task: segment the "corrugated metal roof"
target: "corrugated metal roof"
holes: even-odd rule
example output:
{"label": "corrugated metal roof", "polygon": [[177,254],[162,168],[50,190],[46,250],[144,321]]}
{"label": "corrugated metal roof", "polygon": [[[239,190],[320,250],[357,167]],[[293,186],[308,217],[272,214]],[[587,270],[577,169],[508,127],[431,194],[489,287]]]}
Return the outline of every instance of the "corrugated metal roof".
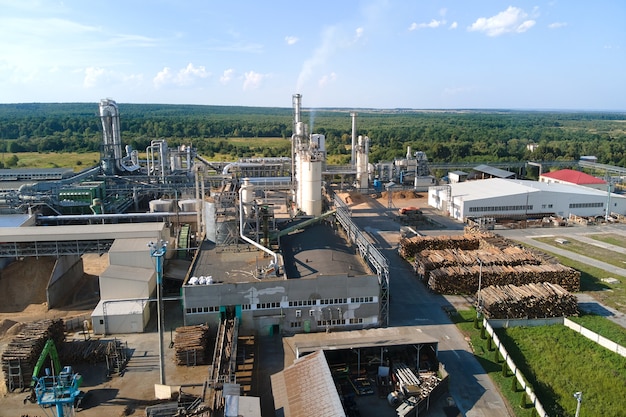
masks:
{"label": "corrugated metal roof", "polygon": [[278,415],[282,415],[286,417],[307,417],[311,416],[322,417],[346,417],[324,354],[321,350],[301,358],[292,365],[280,372],[271,376],[271,382],[275,409]]}
{"label": "corrugated metal roof", "polygon": [[544,173],[540,176],[552,179],[571,183],[580,185],[591,184],[606,184],[605,180],[601,179],[583,172],[569,169],[564,169],[556,171]]}
{"label": "corrugated metal roof", "polygon": [[514,177],[516,174],[512,172],[497,168],[486,165],[482,164],[484,165],[479,165],[473,168],[474,171],[482,172],[494,177],[501,178],[507,178]]}
{"label": "corrugated metal roof", "polygon": [[423,332],[422,328],[410,326],[366,329],[326,333],[309,333],[297,334],[291,337],[286,338],[285,342],[301,355],[304,353],[319,350],[333,350],[387,346],[391,345],[395,346],[404,345],[425,344],[438,343],[437,339]]}
{"label": "corrugated metal roof", "polygon": [[[550,183],[527,180],[520,180],[496,178],[489,179],[469,181],[458,183],[450,184],[452,197],[462,197],[464,201],[481,200],[487,198],[503,197],[522,194],[540,192],[562,193],[573,194],[606,196],[606,192],[604,191],[572,184],[554,183]],[[612,194],[610,198],[624,198],[622,195]]]}

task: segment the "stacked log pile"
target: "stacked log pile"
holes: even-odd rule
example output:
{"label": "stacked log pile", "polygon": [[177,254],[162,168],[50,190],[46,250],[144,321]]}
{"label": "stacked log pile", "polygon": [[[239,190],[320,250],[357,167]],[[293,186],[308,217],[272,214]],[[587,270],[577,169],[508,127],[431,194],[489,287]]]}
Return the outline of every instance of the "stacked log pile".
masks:
{"label": "stacked log pile", "polygon": [[472,251],[460,251],[451,249],[437,250],[426,250],[422,251],[415,256],[414,268],[418,276],[427,282],[430,271],[444,267],[458,265],[469,266],[478,264],[482,262],[483,266],[494,265],[536,265],[542,263],[534,254],[524,249],[517,247],[510,247],[502,249],[495,247],[485,247],[484,249]]}
{"label": "stacked log pile", "polygon": [[405,258],[414,258],[416,254],[424,250],[439,250],[448,249],[475,250],[479,248],[481,236],[480,234],[467,234],[463,235],[439,236],[418,236],[410,238],[404,238],[399,241],[399,254]]}
{"label": "stacked log pile", "polygon": [[174,346],[176,354],[176,365],[188,366],[208,364],[210,361],[207,352],[209,341],[209,327],[205,325],[197,325],[193,326],[185,326],[176,328],[176,333],[174,341]]}
{"label": "stacked log pile", "polygon": [[108,348],[110,341],[106,340],[101,340],[91,339],[86,341],[78,340],[66,341],[59,350],[59,354],[62,364],[71,364],[73,365],[81,363],[95,364],[96,363],[105,362]]}
{"label": "stacked log pile", "polygon": [[[482,265],[482,287],[494,285],[522,285],[531,283],[548,282],[559,285],[569,291],[575,292],[580,290],[580,272],[560,264],[541,264],[537,265],[518,265],[514,266],[504,265]],[[428,286],[433,292],[445,294],[472,294],[477,292],[481,273],[479,265],[468,266],[454,265],[433,270],[429,272]]]}
{"label": "stacked log pile", "polygon": [[38,360],[48,339],[53,340],[56,346],[60,346],[65,338],[63,320],[60,319],[56,320],[45,320],[29,323],[23,328],[20,334],[16,335],[12,341],[10,341],[2,355],[2,367],[5,378],[6,386],[10,386],[9,381],[9,363],[19,361],[23,380],[25,385],[28,386],[33,376],[34,367]]}
{"label": "stacked log pile", "polygon": [[559,317],[577,315],[578,311],[576,297],[557,284],[545,283],[536,283],[519,286],[509,285],[487,287],[481,290],[480,296],[483,313],[489,318],[494,319],[533,318]]}

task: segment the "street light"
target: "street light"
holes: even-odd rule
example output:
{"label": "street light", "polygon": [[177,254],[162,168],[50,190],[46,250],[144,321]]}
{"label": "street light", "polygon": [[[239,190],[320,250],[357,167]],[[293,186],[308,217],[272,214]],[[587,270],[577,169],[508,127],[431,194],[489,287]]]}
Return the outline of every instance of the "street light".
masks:
{"label": "street light", "polygon": [[480,318],[481,316],[482,309],[481,304],[481,296],[482,276],[482,268],[483,262],[482,264],[482,259],[478,258],[477,259],[479,263],[479,280],[477,298],[477,318]]}
{"label": "street light", "polygon": [[576,398],[577,402],[577,406],[576,410],[575,417],[579,417],[579,415],[582,399],[582,392],[579,391],[579,392],[574,393],[574,397]]}
{"label": "street light", "polygon": [[163,313],[162,292],[163,270],[163,258],[166,252],[167,244],[164,240],[160,240],[158,243],[150,242],[146,245],[150,248],[150,254],[155,260],[155,264],[157,283],[157,322],[159,337],[160,384],[164,386],[165,382],[164,355],[163,350],[163,319],[164,311]]}

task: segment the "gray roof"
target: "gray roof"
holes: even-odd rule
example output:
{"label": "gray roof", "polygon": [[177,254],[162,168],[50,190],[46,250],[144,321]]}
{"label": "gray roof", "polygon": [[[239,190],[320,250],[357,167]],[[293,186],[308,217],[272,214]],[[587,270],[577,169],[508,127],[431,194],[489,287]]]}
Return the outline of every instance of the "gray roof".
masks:
{"label": "gray roof", "polygon": [[421,328],[410,326],[404,326],[400,327],[378,328],[326,333],[310,333],[298,334],[284,339],[286,344],[299,356],[306,353],[318,350],[336,350],[356,348],[408,345],[419,344],[434,344],[439,343],[437,339],[423,332]]}
{"label": "gray roof", "polygon": [[479,165],[473,168],[473,170],[487,174],[494,177],[501,178],[507,178],[514,177],[516,174],[512,172],[497,168],[486,165],[482,164],[484,165]]}

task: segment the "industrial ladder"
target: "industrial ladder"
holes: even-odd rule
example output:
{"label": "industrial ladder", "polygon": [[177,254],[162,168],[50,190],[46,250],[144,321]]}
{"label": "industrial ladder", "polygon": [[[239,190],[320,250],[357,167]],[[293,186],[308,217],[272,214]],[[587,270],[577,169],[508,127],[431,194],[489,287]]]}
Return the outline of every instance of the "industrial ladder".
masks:
{"label": "industrial ladder", "polygon": [[8,386],[9,391],[14,391],[16,388],[23,389],[25,388],[24,383],[21,367],[21,363],[19,358],[15,359],[9,359],[8,364],[8,376],[9,388]]}

